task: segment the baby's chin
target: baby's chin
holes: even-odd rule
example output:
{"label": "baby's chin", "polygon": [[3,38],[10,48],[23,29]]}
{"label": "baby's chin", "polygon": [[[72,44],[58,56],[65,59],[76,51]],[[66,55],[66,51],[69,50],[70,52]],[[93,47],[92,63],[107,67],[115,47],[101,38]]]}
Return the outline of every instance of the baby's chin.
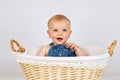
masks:
{"label": "baby's chin", "polygon": [[65,42],[58,42],[60,43],[55,43],[55,45],[58,45],[65,44]]}

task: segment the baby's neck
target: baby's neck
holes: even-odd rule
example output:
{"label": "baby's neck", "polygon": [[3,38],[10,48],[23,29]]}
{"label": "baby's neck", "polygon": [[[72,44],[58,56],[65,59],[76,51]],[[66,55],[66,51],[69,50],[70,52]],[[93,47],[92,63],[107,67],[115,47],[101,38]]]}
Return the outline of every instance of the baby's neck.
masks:
{"label": "baby's neck", "polygon": [[[62,45],[60,44],[59,44],[52,42],[53,45]],[[67,42],[63,43],[61,44],[67,44],[65,43]]]}

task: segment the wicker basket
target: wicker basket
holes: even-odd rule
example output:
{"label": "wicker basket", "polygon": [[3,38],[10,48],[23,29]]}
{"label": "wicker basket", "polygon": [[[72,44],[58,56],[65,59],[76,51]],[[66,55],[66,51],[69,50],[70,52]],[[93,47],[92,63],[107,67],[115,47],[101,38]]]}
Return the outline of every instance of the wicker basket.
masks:
{"label": "wicker basket", "polygon": [[[102,55],[96,56],[89,56],[73,57],[41,57],[35,56],[28,54],[29,53],[17,43],[19,50],[15,50],[13,47],[13,42],[15,42],[16,41],[11,41],[11,48],[14,54],[15,56],[16,54],[16,59],[19,63],[25,75],[26,79],[27,80],[100,80],[102,74],[105,66],[107,65],[109,59],[113,52],[113,45],[111,45],[112,47],[112,53],[110,47],[109,50],[109,54],[107,53]],[[21,53],[22,52],[24,53]]]}

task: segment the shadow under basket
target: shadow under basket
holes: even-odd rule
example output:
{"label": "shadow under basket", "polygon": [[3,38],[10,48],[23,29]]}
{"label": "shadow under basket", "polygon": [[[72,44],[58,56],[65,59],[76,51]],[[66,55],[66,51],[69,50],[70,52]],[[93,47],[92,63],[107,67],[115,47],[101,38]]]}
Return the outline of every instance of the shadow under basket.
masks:
{"label": "shadow under basket", "polygon": [[[114,46],[116,45],[116,41],[113,42],[109,48],[108,53],[103,54],[99,55],[84,56],[74,57],[44,57],[36,56],[29,53],[31,52],[30,50],[26,50],[19,45],[15,40],[11,40],[11,48],[13,52],[12,52],[16,57],[17,62],[19,63],[23,71],[26,78],[26,80],[100,80],[101,77],[104,69],[107,64],[109,60],[112,55]],[[99,49],[95,49],[93,48],[95,51],[91,53],[99,53],[97,52],[103,53],[105,52],[99,52],[101,51]],[[13,45],[14,41],[19,48],[18,50],[15,49]],[[97,51],[95,50],[99,50],[99,51]]]}

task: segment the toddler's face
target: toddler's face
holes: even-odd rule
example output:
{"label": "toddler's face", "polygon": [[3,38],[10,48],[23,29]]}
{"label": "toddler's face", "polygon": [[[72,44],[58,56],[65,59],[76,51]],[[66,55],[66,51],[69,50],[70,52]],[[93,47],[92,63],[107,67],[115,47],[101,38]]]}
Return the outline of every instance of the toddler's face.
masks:
{"label": "toddler's face", "polygon": [[63,21],[57,21],[52,23],[51,22],[49,29],[48,28],[48,33],[49,37],[53,40],[54,44],[62,44],[66,43],[66,42],[70,36],[71,33],[70,26],[68,23],[69,22]]}

